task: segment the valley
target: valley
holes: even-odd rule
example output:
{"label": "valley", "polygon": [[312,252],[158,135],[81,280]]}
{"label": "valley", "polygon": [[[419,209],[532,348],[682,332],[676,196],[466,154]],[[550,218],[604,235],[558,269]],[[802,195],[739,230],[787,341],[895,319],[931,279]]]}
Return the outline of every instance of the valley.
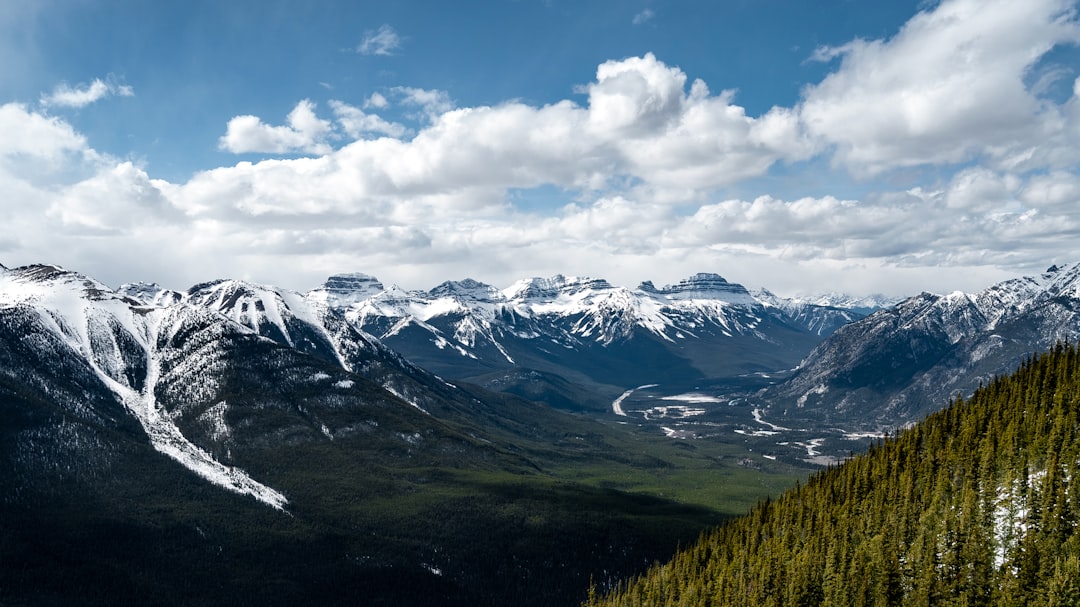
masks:
{"label": "valley", "polygon": [[[804,465],[821,466],[839,463],[852,455],[866,450],[872,443],[885,437],[886,432],[870,432],[809,424],[789,427],[774,423],[765,417],[767,411],[764,404],[755,400],[751,381],[747,381],[741,392],[733,392],[730,382],[704,389],[700,386],[680,388],[651,384],[627,391],[612,403],[615,414],[628,419],[624,422],[654,433],[661,433],[670,439],[690,442],[695,445],[712,442],[741,446],[746,452],[739,465],[753,468],[767,461],[781,461],[795,466]],[[784,377],[782,372],[759,379],[762,387]]]}
{"label": "valley", "polygon": [[[1009,370],[1052,340],[1080,336],[1080,265],[1053,269],[969,295],[921,295],[878,309],[781,298],[702,273],[674,285],[625,289],[594,278],[528,279],[503,292],[475,281],[447,282],[427,292],[402,292],[363,275],[338,275],[307,294],[225,278],[175,292],[146,282],[113,288],[62,267],[39,265],[0,270],[0,478],[6,490],[0,504],[0,602],[113,604],[119,589],[133,587],[137,601],[181,605],[227,599],[254,604],[347,603],[398,605],[571,605],[580,602],[591,584],[608,590],[692,542],[701,532],[734,519],[816,473],[872,450],[931,407]],[[230,579],[228,588],[186,584],[211,575]]]}

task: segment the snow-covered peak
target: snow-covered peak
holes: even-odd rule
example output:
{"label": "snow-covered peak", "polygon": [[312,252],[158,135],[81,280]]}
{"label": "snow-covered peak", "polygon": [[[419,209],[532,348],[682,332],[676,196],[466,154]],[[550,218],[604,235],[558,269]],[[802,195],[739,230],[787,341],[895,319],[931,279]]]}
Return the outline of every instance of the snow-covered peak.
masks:
{"label": "snow-covered peak", "polygon": [[117,292],[149,306],[166,307],[181,302],[184,298],[184,294],[174,290],[166,289],[153,282],[136,282],[123,284],[118,288]]}
{"label": "snow-covered peak", "polygon": [[459,281],[446,281],[428,291],[428,295],[435,298],[449,297],[465,301],[488,303],[502,302],[506,299],[502,292],[493,286],[469,278]]}
{"label": "snow-covered peak", "polygon": [[565,277],[560,274],[550,278],[542,278],[536,277],[519,280],[502,292],[507,299],[521,301],[533,299],[545,299],[557,296],[560,287],[565,281]]}
{"label": "snow-covered peak", "polygon": [[1076,263],[1065,267],[1051,266],[1041,277],[1044,282],[1046,291],[1053,295],[1076,297],[1080,297],[1080,263]]}
{"label": "snow-covered peak", "polygon": [[987,318],[994,322],[1001,318],[1044,304],[1047,300],[1059,297],[1080,298],[1080,263],[1062,267],[1055,265],[1039,275],[1016,278],[1003,281],[970,296],[971,300]]}
{"label": "snow-covered peak", "polygon": [[366,299],[349,306],[349,314],[353,316],[381,316],[396,318],[412,315],[423,307],[428,298],[426,293],[422,291],[406,291],[394,284],[382,291]]}
{"label": "snow-covered peak", "polygon": [[[209,453],[188,439],[156,399],[161,357],[158,348],[164,342],[160,338],[201,311],[185,306],[149,309],[141,300],[108,288],[100,282],[56,266],[36,265],[0,272],[0,306],[27,306],[36,313],[36,321],[28,325],[36,334],[37,347],[54,347],[56,357],[72,355],[79,357],[86,367],[140,423],[153,448],[171,458],[210,482],[235,492],[250,495],[274,508],[283,509],[288,501],[282,494],[254,480],[240,469],[220,463]],[[152,292],[150,287],[136,291]],[[220,321],[220,317],[201,312]]]}
{"label": "snow-covered peak", "polygon": [[752,305],[758,303],[750,293],[741,284],[731,283],[716,273],[698,273],[673,285],[666,285],[658,290],[651,281],[645,281],[637,288],[643,292],[673,300],[699,300],[703,299],[716,300],[736,304]]}
{"label": "snow-covered peak", "polygon": [[102,283],[78,273],[69,271],[55,265],[31,265],[12,269],[5,269],[0,275],[0,305],[13,305],[21,303],[35,304],[60,298],[67,300],[73,297],[90,301],[103,301],[114,300],[121,301],[123,297]]}
{"label": "snow-covered peak", "polygon": [[891,307],[903,299],[898,297],[890,297],[880,294],[874,294],[862,296],[836,292],[826,292],[810,295],[799,295],[786,299],[792,303],[805,304],[859,311],[867,313],[880,309]]}
{"label": "snow-covered peak", "polygon": [[520,302],[526,302],[532,300],[552,300],[557,298],[561,295],[572,295],[588,291],[605,290],[614,288],[607,280],[584,277],[568,277],[558,274],[549,278],[542,278],[536,277],[520,280],[502,292],[507,299]]}
{"label": "snow-covered peak", "polygon": [[214,311],[241,325],[291,346],[295,346],[290,327],[291,321],[297,319],[312,327],[322,327],[317,314],[310,304],[299,293],[237,280],[218,280],[193,286],[185,295],[185,302]]}
{"label": "snow-covered peak", "polygon": [[346,273],[331,276],[324,282],[322,286],[311,291],[307,295],[309,300],[337,309],[343,309],[368,299],[386,290],[384,286],[376,277],[361,273]]}
{"label": "snow-covered peak", "polygon": [[618,289],[625,290],[625,289],[614,287],[607,281],[603,279],[597,279],[586,277],[569,277],[565,282],[560,289],[562,293],[571,295],[588,291],[597,291]]}

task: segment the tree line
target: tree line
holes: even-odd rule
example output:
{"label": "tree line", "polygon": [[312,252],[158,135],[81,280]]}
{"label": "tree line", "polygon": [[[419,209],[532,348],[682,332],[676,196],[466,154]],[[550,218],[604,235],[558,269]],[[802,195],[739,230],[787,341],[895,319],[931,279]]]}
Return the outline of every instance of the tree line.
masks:
{"label": "tree line", "polygon": [[866,453],[814,474],[807,482],[775,498],[759,502],[747,515],[703,534],[696,543],[633,581],[622,583],[604,595],[594,588],[585,604],[589,607],[803,606],[1041,606],[1080,605],[1080,470],[1080,352],[1075,344],[1061,343],[1049,352],[1029,358],[1010,376],[1000,377],[913,426],[878,443]]}

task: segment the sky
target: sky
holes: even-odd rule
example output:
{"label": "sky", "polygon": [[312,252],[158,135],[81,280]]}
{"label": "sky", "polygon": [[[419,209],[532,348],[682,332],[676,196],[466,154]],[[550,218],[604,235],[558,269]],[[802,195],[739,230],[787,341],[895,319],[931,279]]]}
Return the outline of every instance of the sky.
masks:
{"label": "sky", "polygon": [[0,0],[0,264],[53,263],[112,284],[150,280],[176,290],[223,276],[307,291],[333,273],[363,272],[406,289],[428,289],[446,280],[472,278],[503,288],[522,278],[560,274],[606,278],[615,285],[670,284],[701,271],[785,295],[840,291],[858,295],[979,290],[1000,280],[1080,261],[1080,24],[1076,2],[1060,0],[969,0],[861,2],[850,0],[535,0],[358,2],[350,0]]}

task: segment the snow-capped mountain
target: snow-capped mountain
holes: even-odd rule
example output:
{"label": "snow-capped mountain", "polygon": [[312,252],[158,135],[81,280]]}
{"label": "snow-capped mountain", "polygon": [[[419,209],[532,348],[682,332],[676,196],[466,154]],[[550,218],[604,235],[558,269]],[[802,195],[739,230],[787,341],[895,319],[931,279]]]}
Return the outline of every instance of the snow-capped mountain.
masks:
{"label": "snow-capped mountain", "polygon": [[974,294],[955,292],[944,295],[923,293],[843,327],[811,351],[791,378],[759,396],[789,416],[828,419],[860,420],[871,426],[891,427],[915,420],[929,410],[939,408],[956,395],[966,395],[995,375],[1011,372],[1030,354],[1048,349],[1061,340],[1076,340],[1080,333],[1080,263],[1065,267],[1051,266],[1045,273],[1005,281]]}
{"label": "snow-capped mountain", "polygon": [[153,449],[217,486],[252,497],[275,508],[288,508],[287,495],[246,471],[251,446],[279,441],[323,441],[354,433],[378,419],[378,430],[398,442],[405,436],[434,431],[432,411],[451,417],[474,404],[474,398],[414,367],[383,346],[295,293],[232,280],[197,285],[185,293],[167,292],[152,285],[128,285],[116,291],[88,277],[53,266],[39,265],[0,271],[0,387],[8,402],[41,402],[84,423],[144,435]]}
{"label": "snow-capped mountain", "polygon": [[[432,604],[548,604],[525,596],[522,580],[538,580],[571,602],[588,584],[599,554],[615,555],[615,568],[627,574],[675,545],[673,537],[652,548],[656,529],[670,529],[671,517],[699,516],[706,525],[716,517],[697,508],[658,509],[605,489],[601,492],[543,471],[570,455],[600,464],[617,452],[606,443],[608,425],[468,385],[454,386],[413,365],[352,324],[323,298],[241,281],[217,280],[180,292],[140,283],[114,290],[89,277],[54,266],[0,267],[0,522],[0,604],[204,604],[245,601],[263,604]],[[546,514],[523,526],[518,515],[539,505]],[[619,427],[620,441],[633,440]]]}
{"label": "snow-capped mountain", "polygon": [[790,368],[819,341],[840,326],[864,315],[847,308],[784,299],[771,294],[758,296],[716,274],[702,273],[661,289],[646,281],[634,289],[614,286],[604,279],[562,276],[524,279],[503,290],[470,279],[446,282],[428,291],[404,291],[395,287],[386,288],[370,275],[332,276],[325,285],[309,293],[307,299],[341,311],[353,326],[374,336],[420,366],[447,378],[474,379],[522,368],[535,369],[577,381],[623,388],[649,381],[684,381]]}
{"label": "snow-capped mountain", "polygon": [[890,297],[879,294],[864,296],[854,296],[849,294],[834,292],[830,292],[811,295],[799,295],[785,298],[777,296],[763,287],[752,291],[753,296],[760,301],[790,310],[805,310],[809,308],[835,308],[852,311],[866,316],[878,310],[891,307],[904,299],[900,297]]}

